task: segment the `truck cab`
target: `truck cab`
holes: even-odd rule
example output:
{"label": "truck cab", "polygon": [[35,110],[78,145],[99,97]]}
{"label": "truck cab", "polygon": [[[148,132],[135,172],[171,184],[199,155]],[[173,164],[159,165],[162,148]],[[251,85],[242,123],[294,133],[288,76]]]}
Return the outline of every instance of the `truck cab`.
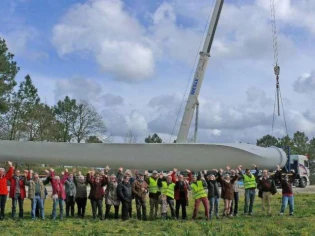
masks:
{"label": "truck cab", "polygon": [[290,170],[294,170],[295,171],[297,175],[294,185],[297,187],[299,187],[304,188],[310,184],[310,180],[309,179],[310,175],[309,164],[309,160],[307,156],[301,155],[290,155]]}

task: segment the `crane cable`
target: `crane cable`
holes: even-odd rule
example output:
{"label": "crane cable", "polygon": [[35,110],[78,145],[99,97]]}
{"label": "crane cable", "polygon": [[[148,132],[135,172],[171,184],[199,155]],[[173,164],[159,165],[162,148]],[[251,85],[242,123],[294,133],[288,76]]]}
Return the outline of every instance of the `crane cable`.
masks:
{"label": "crane cable", "polygon": [[288,132],[287,125],[284,108],[281,94],[280,85],[279,81],[280,67],[278,63],[278,44],[277,35],[276,20],[275,13],[274,0],[270,0],[271,21],[272,25],[273,48],[274,56],[274,72],[276,76],[276,87],[275,98],[273,115],[272,126],[272,133],[274,128],[275,115],[276,103],[277,103],[278,116],[280,116],[280,102],[282,103],[281,104],[284,120],[285,127],[287,136],[288,136]]}
{"label": "crane cable", "polygon": [[191,85],[191,80],[193,76],[194,70],[195,67],[198,59],[200,49],[202,48],[202,41],[203,43],[205,36],[206,38],[207,27],[211,19],[212,13],[214,9],[214,3],[215,1],[212,2],[211,10],[209,13],[207,22],[206,22],[202,36],[200,41],[199,48],[198,52],[197,52],[195,57],[193,66],[191,70],[189,78],[186,85],[182,99],[179,110],[178,110],[175,122],[174,123],[174,127],[173,125],[172,131],[169,138],[169,143],[171,143],[172,137],[173,137],[176,126],[179,119],[180,113],[182,109],[185,99],[190,83]]}

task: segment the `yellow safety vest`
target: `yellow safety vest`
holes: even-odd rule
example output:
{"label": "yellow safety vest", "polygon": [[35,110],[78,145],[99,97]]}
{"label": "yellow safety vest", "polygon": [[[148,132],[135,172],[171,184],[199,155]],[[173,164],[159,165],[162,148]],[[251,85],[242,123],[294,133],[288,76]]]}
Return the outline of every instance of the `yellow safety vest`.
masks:
{"label": "yellow safety vest", "polygon": [[194,200],[195,198],[195,200],[203,197],[207,197],[207,194],[203,186],[202,180],[201,182],[200,180],[195,183],[193,183],[191,184],[192,192],[192,196]]}
{"label": "yellow safety vest", "polygon": [[168,185],[166,181],[163,181],[162,184],[161,192],[162,194],[167,196],[173,199],[174,199],[174,189],[175,185],[176,184],[172,183]]}
{"label": "yellow safety vest", "polygon": [[256,188],[257,184],[256,183],[256,177],[252,174],[250,178],[248,175],[244,174],[243,177],[244,188],[247,189],[252,188]]}
{"label": "yellow safety vest", "polygon": [[154,178],[150,177],[149,180],[149,192],[152,193],[157,193],[159,190],[159,188],[157,184],[158,180],[159,179],[155,180]]}

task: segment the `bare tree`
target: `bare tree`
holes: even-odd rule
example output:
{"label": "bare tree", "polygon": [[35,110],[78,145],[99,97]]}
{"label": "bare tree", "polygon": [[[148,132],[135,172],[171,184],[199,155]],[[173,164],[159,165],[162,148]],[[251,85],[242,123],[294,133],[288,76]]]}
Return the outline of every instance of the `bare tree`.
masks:
{"label": "bare tree", "polygon": [[87,138],[94,135],[99,136],[103,135],[106,131],[106,127],[102,118],[100,114],[99,114],[94,106],[85,101],[81,101],[78,105],[77,112],[77,116],[76,120],[73,124],[72,128],[72,132],[74,137],[78,143]]}
{"label": "bare tree", "polygon": [[132,144],[133,143],[137,143],[138,137],[137,135],[130,130],[129,130],[126,135],[124,141],[126,143]]}
{"label": "bare tree", "polygon": [[114,136],[110,133],[108,134],[104,137],[103,137],[102,141],[103,139],[103,143],[113,143],[114,141]]}

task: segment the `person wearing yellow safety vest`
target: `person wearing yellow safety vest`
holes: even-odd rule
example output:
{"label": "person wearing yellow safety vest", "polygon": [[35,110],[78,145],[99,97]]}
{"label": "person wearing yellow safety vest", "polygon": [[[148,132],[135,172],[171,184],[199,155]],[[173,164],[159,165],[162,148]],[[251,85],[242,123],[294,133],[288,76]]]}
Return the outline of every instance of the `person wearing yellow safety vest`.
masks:
{"label": "person wearing yellow safety vest", "polygon": [[160,190],[157,184],[158,180],[158,172],[155,170],[153,171],[151,176],[149,176],[147,169],[144,173],[145,177],[145,181],[147,182],[149,191],[149,195],[150,211],[150,219],[152,220],[157,217],[159,202]]}
{"label": "person wearing yellow safety vest", "polygon": [[245,174],[242,173],[242,165],[238,166],[239,172],[240,175],[243,180],[244,187],[245,191],[245,196],[244,211],[244,215],[249,214],[247,215],[252,215],[253,210],[253,206],[255,198],[256,193],[257,181],[259,171],[256,165],[252,164],[255,169],[256,170],[254,174],[251,173],[250,169],[246,169],[245,172]]}
{"label": "person wearing yellow safety vest", "polygon": [[186,170],[189,174],[189,180],[192,191],[192,196],[195,201],[195,202],[192,220],[196,219],[197,215],[199,210],[200,202],[202,202],[205,209],[205,213],[206,219],[207,221],[209,218],[209,203],[207,197],[207,193],[205,189],[207,189],[207,184],[205,181],[201,180],[201,176],[199,174],[198,178],[197,176],[192,174],[190,170],[186,169]]}
{"label": "person wearing yellow safety vest", "polygon": [[167,217],[167,206],[169,206],[171,211],[171,214],[172,218],[176,219],[175,210],[174,197],[174,193],[175,183],[173,183],[171,174],[169,175],[165,178],[163,174],[164,173],[160,173],[160,177],[158,181],[158,186],[160,187],[161,191],[161,217],[162,219],[166,219]]}

